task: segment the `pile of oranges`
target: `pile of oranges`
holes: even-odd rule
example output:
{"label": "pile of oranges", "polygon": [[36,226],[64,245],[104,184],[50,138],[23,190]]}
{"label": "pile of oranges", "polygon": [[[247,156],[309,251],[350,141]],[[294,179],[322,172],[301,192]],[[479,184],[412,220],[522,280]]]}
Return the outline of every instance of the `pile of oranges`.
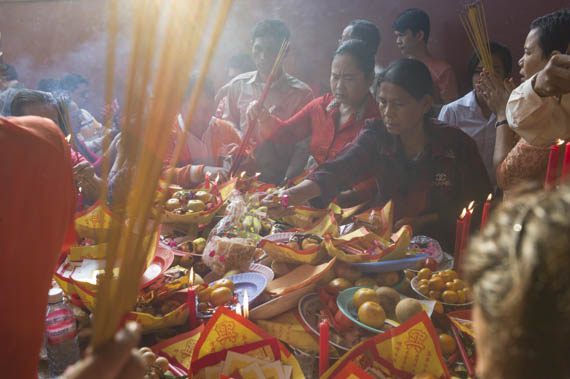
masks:
{"label": "pile of oranges", "polygon": [[420,293],[429,298],[435,300],[439,300],[448,304],[457,304],[459,305],[471,302],[472,298],[471,291],[463,282],[455,271],[451,270],[445,270],[434,274],[429,268],[423,268],[418,272],[417,277],[416,288]]}

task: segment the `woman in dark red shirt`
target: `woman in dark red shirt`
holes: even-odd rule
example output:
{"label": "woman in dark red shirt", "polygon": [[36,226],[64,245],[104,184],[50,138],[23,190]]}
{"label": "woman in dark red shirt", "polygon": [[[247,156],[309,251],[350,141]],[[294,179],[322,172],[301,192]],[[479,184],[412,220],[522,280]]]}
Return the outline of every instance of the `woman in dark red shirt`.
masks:
{"label": "woman in dark red shirt", "polygon": [[[311,136],[310,151],[317,163],[321,164],[337,155],[346,145],[353,141],[364,126],[366,118],[375,118],[379,116],[378,106],[369,89],[374,78],[374,58],[366,44],[359,40],[349,40],[342,43],[335,52],[332,63],[330,81],[332,94],[327,94],[312,101],[288,120],[283,121],[276,117],[271,115],[264,108],[259,116],[259,122],[261,126],[261,138],[279,144],[292,144]],[[250,118],[258,111],[254,105],[250,109]]]}
{"label": "woman in dark red shirt", "polygon": [[[392,63],[379,79],[378,101],[382,119],[369,120],[356,140],[333,160],[320,165],[305,181],[285,191],[289,196],[291,205],[300,204],[319,196],[328,202],[342,190],[365,178],[375,178],[377,190],[375,205],[381,206],[391,199],[394,199],[396,227],[411,225],[416,234],[424,234],[437,239],[448,251],[453,247],[455,220],[463,207],[473,200],[479,205],[483,204],[485,197],[492,189],[487,173],[474,141],[459,129],[437,125],[428,117],[433,103],[433,84],[428,68],[418,60],[402,59]],[[269,198],[265,203],[272,204]]]}

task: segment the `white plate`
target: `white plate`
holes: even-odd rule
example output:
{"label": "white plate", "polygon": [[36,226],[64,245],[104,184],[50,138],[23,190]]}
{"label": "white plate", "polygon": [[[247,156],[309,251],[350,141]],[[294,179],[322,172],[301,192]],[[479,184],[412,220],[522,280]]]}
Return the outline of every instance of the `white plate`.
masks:
{"label": "white plate", "polygon": [[[267,283],[271,282],[274,278],[274,272],[268,267],[264,265],[260,264],[252,263],[250,267],[248,272],[254,272],[259,273],[263,275],[267,278]],[[205,275],[204,279],[205,283],[209,283],[213,282],[222,278],[221,276],[213,271],[211,271]]]}

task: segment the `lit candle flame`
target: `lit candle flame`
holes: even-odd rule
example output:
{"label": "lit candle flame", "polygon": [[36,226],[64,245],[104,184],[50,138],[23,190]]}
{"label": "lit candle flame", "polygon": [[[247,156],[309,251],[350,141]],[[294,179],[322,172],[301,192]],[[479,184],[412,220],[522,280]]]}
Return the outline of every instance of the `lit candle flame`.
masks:
{"label": "lit candle flame", "polygon": [[209,180],[211,176],[211,173],[210,172],[206,172],[205,176],[207,181],[208,180]]}
{"label": "lit candle flame", "polygon": [[192,266],[190,271],[189,278],[189,282],[190,286],[192,286],[195,280],[194,268]]}
{"label": "lit candle flame", "polygon": [[241,177],[243,179],[246,174],[245,170],[244,172],[243,170],[240,175],[240,179]]}
{"label": "lit candle flame", "polygon": [[465,208],[463,208],[463,210],[460,215],[459,217],[462,221],[463,220],[467,213],[467,209]]}
{"label": "lit candle flame", "polygon": [[492,195],[490,192],[487,198],[487,200],[489,203],[492,199]]}
{"label": "lit candle flame", "polygon": [[68,134],[67,137],[64,138],[67,140],[68,144],[69,143],[71,139],[71,134]]}
{"label": "lit candle flame", "polygon": [[215,179],[214,183],[217,185],[220,179],[220,174],[217,174],[216,178]]}
{"label": "lit candle flame", "polygon": [[468,208],[467,208],[470,213],[473,211],[474,207],[475,201],[471,201],[468,206]]}
{"label": "lit candle flame", "polygon": [[82,193],[82,188],[80,185],[78,188],[78,192],[81,193]]}
{"label": "lit candle flame", "polygon": [[247,320],[249,317],[249,306],[248,295],[247,290],[244,291],[243,300],[243,315]]}
{"label": "lit candle flame", "polygon": [[240,303],[238,302],[235,308],[235,313],[241,316],[242,316],[242,308]]}
{"label": "lit candle flame", "polygon": [[565,141],[559,138],[558,140],[557,138],[557,142],[556,145],[562,145]]}

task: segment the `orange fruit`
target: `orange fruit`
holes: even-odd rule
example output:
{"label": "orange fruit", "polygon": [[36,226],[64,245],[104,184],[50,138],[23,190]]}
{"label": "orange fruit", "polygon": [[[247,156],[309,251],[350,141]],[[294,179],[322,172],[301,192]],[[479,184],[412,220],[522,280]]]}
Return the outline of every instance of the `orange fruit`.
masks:
{"label": "orange fruit", "polygon": [[456,291],[448,290],[447,290],[442,293],[442,301],[446,303],[452,304],[456,304],[458,301],[458,295]]}
{"label": "orange fruit", "polygon": [[425,285],[429,285],[429,280],[427,279],[422,279],[417,282],[418,286]]}
{"label": "orange fruit", "polygon": [[390,272],[388,273],[380,273],[375,277],[376,281],[379,286],[393,286],[397,284],[400,280],[400,276],[399,276],[398,272]]}
{"label": "orange fruit", "polygon": [[233,292],[235,289],[235,287],[233,281],[229,279],[225,278],[217,281],[214,285],[214,289],[225,287],[229,289]]}
{"label": "orange fruit", "polygon": [[418,286],[418,291],[425,296],[428,296],[430,291],[429,286],[425,284]]}
{"label": "orange fruit", "polygon": [[443,333],[439,335],[439,340],[441,349],[444,355],[448,356],[452,354],[456,351],[457,347],[456,345],[456,341],[450,336],[447,334]]}
{"label": "orange fruit", "polygon": [[428,294],[428,296],[430,299],[437,300],[441,297],[441,291],[435,290],[430,290]]}
{"label": "orange fruit", "polygon": [[466,299],[465,292],[461,289],[456,291],[457,293],[457,304],[461,304],[466,303]]}
{"label": "orange fruit", "polygon": [[383,326],[386,316],[384,309],[377,303],[370,301],[365,301],[358,309],[358,317],[361,322],[371,327],[375,328],[379,328]]}
{"label": "orange fruit", "polygon": [[374,302],[379,304],[380,300],[374,289],[368,288],[359,288],[353,296],[353,305],[355,309],[359,309],[362,304],[369,301]]}
{"label": "orange fruit", "polygon": [[233,293],[229,288],[225,287],[220,287],[213,290],[210,297],[210,301],[213,305],[218,306],[227,303],[231,301],[233,297]]}
{"label": "orange fruit", "polygon": [[449,281],[445,283],[445,287],[447,290],[451,290],[455,291],[457,288],[456,289],[456,284],[454,282],[450,281]]}
{"label": "orange fruit", "polygon": [[404,270],[404,273],[406,278],[411,280],[414,276],[416,276],[414,272],[409,270]]}
{"label": "orange fruit", "polygon": [[363,277],[356,280],[355,285],[355,286],[360,287],[373,287],[377,285],[377,282],[372,278],[367,277]]}
{"label": "orange fruit", "polygon": [[457,290],[465,288],[465,284],[464,283],[461,279],[456,278],[452,280],[455,285]]}
{"label": "orange fruit", "polygon": [[435,277],[431,276],[433,277],[429,280],[429,288],[433,290],[442,290],[446,287],[445,286],[444,282],[441,277]]}
{"label": "orange fruit", "polygon": [[417,273],[418,280],[425,279],[430,279],[430,278],[432,275],[432,271],[428,268],[423,268]]}
{"label": "orange fruit", "polygon": [[440,274],[443,280],[446,282],[452,281],[458,277],[456,272],[452,270],[445,270],[440,273]]}
{"label": "orange fruit", "polygon": [[199,302],[209,302],[210,300],[211,294],[214,289],[213,287],[207,287],[199,291],[197,296]]}
{"label": "orange fruit", "polygon": [[330,286],[334,288],[340,292],[352,287],[353,286],[351,282],[344,278],[337,278],[335,279],[334,279],[329,282],[329,286]]}

